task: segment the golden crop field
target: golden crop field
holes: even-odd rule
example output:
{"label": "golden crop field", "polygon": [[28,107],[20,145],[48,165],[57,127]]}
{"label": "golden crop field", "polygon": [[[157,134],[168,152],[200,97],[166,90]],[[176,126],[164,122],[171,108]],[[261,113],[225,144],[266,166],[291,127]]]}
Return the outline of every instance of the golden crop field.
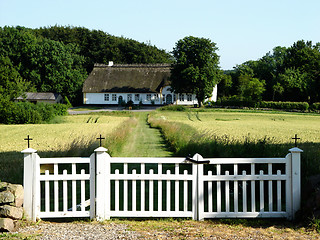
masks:
{"label": "golden crop field", "polygon": [[100,115],[74,115],[72,116],[65,116],[60,118],[61,122],[53,124],[36,124],[14,125],[0,125],[0,152],[21,151],[27,148],[27,142],[23,140],[29,135],[33,139],[30,143],[31,147],[39,151],[64,151],[74,141],[80,140],[84,143],[89,142],[97,138],[100,134],[105,137],[123,122],[129,118],[127,117],[110,116]]}
{"label": "golden crop field", "polygon": [[320,143],[320,115],[293,113],[254,112],[217,111],[205,112],[183,112],[159,111],[154,117],[164,119],[171,121],[184,123],[192,126],[201,132],[205,132],[219,136],[227,135],[230,138],[241,140],[248,136],[251,138],[262,138],[267,137],[274,138],[275,142],[284,143],[293,142],[292,138],[296,134],[301,138],[300,142],[309,142]]}

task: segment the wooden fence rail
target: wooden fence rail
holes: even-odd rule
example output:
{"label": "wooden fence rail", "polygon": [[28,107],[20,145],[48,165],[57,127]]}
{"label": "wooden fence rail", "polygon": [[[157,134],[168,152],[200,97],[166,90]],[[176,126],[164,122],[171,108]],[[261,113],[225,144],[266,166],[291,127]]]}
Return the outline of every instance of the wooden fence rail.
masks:
{"label": "wooden fence rail", "polygon": [[24,182],[25,192],[24,207],[27,218],[34,221],[38,218],[79,217],[88,217],[103,220],[113,217],[188,217],[198,220],[206,218],[266,218],[279,217],[293,219],[300,206],[301,196],[300,167],[301,149],[295,147],[289,150],[289,154],[283,158],[216,158],[204,159],[198,153],[191,158],[112,158],[104,147],[100,147],[88,158],[40,158],[34,149],[29,148],[23,151],[24,155]]}

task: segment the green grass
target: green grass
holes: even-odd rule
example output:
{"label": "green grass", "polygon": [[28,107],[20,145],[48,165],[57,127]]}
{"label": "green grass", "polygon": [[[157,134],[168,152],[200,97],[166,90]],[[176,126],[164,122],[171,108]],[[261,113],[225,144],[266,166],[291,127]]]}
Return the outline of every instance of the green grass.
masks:
{"label": "green grass", "polygon": [[159,130],[154,128],[150,128],[150,127],[147,123],[147,113],[139,113],[141,114],[136,114],[137,118],[137,126],[133,129],[124,146],[121,152],[118,153],[117,156],[122,157],[167,157],[172,156],[172,152],[170,152],[167,148]]}

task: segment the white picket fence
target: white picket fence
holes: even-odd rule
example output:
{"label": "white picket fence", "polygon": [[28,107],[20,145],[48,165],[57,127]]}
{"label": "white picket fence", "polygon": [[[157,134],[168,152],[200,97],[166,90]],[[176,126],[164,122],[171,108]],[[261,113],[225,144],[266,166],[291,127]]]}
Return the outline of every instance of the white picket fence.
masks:
{"label": "white picket fence", "polygon": [[[300,171],[300,157],[302,150],[298,148],[292,148],[285,158],[216,158],[204,159],[198,154],[194,155],[192,160],[184,158],[111,158],[104,147],[99,147],[89,158],[40,158],[34,149],[29,148],[23,151],[24,155],[24,186],[25,190],[24,207],[27,218],[34,221],[39,218],[76,217],[88,217],[103,220],[112,217],[188,217],[198,220],[206,218],[256,218],[256,217],[293,219],[296,212],[300,207],[301,196]],[[209,164],[200,164],[205,160]]]}

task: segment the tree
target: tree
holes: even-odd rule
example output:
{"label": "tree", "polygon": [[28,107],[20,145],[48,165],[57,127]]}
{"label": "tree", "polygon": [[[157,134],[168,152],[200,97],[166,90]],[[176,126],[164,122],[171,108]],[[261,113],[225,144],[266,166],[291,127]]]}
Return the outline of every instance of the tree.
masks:
{"label": "tree", "polygon": [[240,75],[239,80],[239,88],[238,86],[239,96],[242,98],[248,100],[257,101],[261,101],[262,99],[262,95],[265,90],[265,82],[264,80],[260,80],[257,78],[253,78],[252,76],[248,75]]}
{"label": "tree", "polygon": [[213,87],[218,83],[222,73],[218,66],[219,62],[219,56],[215,53],[218,49],[215,43],[208,39],[189,36],[182,39],[177,42],[175,47],[173,50],[173,55],[176,61],[172,64],[171,75],[171,86],[174,92],[179,93],[192,93],[196,95],[200,107],[203,100],[212,96]]}

